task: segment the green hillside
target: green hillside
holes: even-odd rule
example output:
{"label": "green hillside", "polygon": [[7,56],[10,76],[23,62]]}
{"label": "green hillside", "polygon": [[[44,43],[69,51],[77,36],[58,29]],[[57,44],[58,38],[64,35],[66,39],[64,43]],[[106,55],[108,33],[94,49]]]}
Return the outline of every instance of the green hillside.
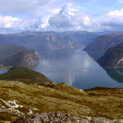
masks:
{"label": "green hillside", "polygon": [[21,81],[27,83],[43,82],[51,82],[49,79],[42,74],[39,73],[31,70],[27,68],[19,67],[15,68],[13,68],[8,71],[7,73],[1,74],[0,75],[0,80],[10,80]]}

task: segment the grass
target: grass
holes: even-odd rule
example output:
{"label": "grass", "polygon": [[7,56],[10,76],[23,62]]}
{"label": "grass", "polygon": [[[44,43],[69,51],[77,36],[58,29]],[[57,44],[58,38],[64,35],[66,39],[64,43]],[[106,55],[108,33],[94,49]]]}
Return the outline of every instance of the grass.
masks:
{"label": "grass", "polygon": [[[29,113],[29,109],[30,109],[35,113],[39,113],[51,111],[55,111],[57,112],[59,111],[63,113],[67,113],[76,116],[80,116],[84,115],[85,116],[100,117],[104,117],[110,119],[123,119],[123,110],[122,112],[123,106],[123,89],[118,89],[100,88],[96,88],[89,90],[85,90],[85,91],[75,88],[74,88],[63,83],[60,84],[56,83],[52,83],[50,82],[30,84],[28,85],[20,82],[14,81],[5,81],[5,80],[0,82],[0,98],[1,98],[6,101],[11,100],[16,100],[17,104],[25,106],[23,108],[19,108],[17,109],[25,114]],[[13,119],[13,117],[19,117],[17,116],[13,116],[16,114],[11,113],[7,115],[4,115],[5,120],[9,119]],[[0,114],[0,117],[3,117],[3,114]]]}
{"label": "grass", "polygon": [[0,114],[0,122],[8,121],[9,120],[10,122],[15,121],[15,119],[21,115],[21,113],[25,114],[25,115],[29,113],[31,109],[33,113],[38,113],[54,111],[57,112],[67,113],[74,116],[79,116],[79,117],[83,116],[100,117],[104,117],[108,119],[123,119],[123,89],[121,88],[103,88],[99,87],[84,91],[67,85],[63,83],[53,83],[47,78],[43,75],[39,73],[25,68],[19,68],[21,67],[14,69],[12,69],[8,72],[4,74],[0,75],[0,98],[1,99],[7,102],[7,101],[11,101],[15,100],[18,105],[22,105],[24,107],[18,107],[17,109],[13,109],[7,106],[0,99],[0,107],[0,111],[3,111]]}
{"label": "grass", "polygon": [[38,83],[43,82],[51,82],[49,79],[42,74],[39,73],[32,70],[27,69],[29,68],[18,67],[16,68],[14,68],[10,69],[7,73],[1,74],[0,75],[0,80],[11,80],[25,82],[26,84],[38,82]]}

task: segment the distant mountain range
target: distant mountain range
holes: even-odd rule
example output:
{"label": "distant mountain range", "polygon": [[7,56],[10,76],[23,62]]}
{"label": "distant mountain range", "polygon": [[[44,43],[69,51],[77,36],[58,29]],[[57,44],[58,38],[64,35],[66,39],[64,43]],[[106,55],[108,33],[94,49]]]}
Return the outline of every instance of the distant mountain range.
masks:
{"label": "distant mountain range", "polygon": [[79,31],[77,32],[66,32],[62,33],[50,32],[26,32],[15,34],[4,34],[0,35],[0,44],[11,45],[16,45],[25,46],[23,47],[34,49],[38,51],[49,51],[53,50],[70,49],[74,49],[85,46],[91,42],[93,42],[91,41],[97,37],[97,35],[95,34],[83,31]]}
{"label": "distant mountain range", "polygon": [[113,48],[109,48],[105,54],[100,58],[98,62],[102,67],[107,68],[123,68],[123,43]]}
{"label": "distant mountain range", "polygon": [[97,60],[98,59],[102,57],[100,56],[103,56],[106,51],[110,48],[114,47],[122,43],[123,43],[123,32],[118,32],[120,33],[105,34],[107,35],[100,36],[97,38],[87,46],[84,50],[91,56],[95,59]]}
{"label": "distant mountain range", "polygon": [[63,35],[67,36],[74,40],[76,43],[77,41],[77,44],[81,45],[79,46],[84,46],[85,47],[86,46],[99,36],[100,35],[91,32],[83,31],[70,31],[68,32],[64,32]]}
{"label": "distant mountain range", "polygon": [[21,66],[31,68],[37,65],[39,61],[40,57],[40,56],[37,51],[33,50],[30,50],[25,48],[21,46],[12,46],[0,45],[0,64],[2,64],[4,66],[13,66],[11,67]]}
{"label": "distant mountain range", "polygon": [[[76,49],[85,47],[85,49],[84,50],[91,56],[95,59],[98,60],[106,53],[109,48],[112,48],[122,43],[123,43],[123,32],[107,34],[100,36],[100,34],[93,33],[85,31],[71,31],[67,32],[60,33],[56,32],[25,32],[14,34],[4,34],[0,35],[0,43],[1,45],[0,50],[0,64],[8,65],[13,66],[14,64],[17,65],[17,66],[22,64],[23,67],[24,63],[29,67],[34,66],[37,64],[38,64],[39,59],[39,55],[35,55],[37,54],[35,51],[35,50],[39,52],[45,51],[57,51],[55,50],[63,51],[72,49]],[[25,61],[28,61],[29,59],[33,59],[32,61],[30,60],[29,64]],[[30,50],[30,51],[25,48],[34,49],[34,51]],[[8,45],[8,47],[5,51],[5,45]],[[16,45],[13,49],[10,45]],[[106,58],[103,57],[101,61],[104,61]],[[3,61],[1,61],[1,60],[2,59],[7,59]],[[112,59],[107,58],[110,60]],[[114,66],[115,65],[111,66],[114,67]],[[29,56],[31,57],[26,57]],[[9,55],[8,53],[9,51]]]}

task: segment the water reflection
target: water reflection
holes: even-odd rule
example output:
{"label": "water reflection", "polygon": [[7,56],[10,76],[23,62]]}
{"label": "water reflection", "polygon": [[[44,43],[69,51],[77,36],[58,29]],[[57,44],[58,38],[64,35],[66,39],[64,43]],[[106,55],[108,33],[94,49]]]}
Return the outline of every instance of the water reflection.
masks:
{"label": "water reflection", "polygon": [[123,83],[123,69],[105,69],[108,74],[110,77],[118,82]]}
{"label": "water reflection", "polygon": [[113,80],[105,71],[105,70],[96,63],[84,50],[83,52],[80,48],[80,50],[74,50],[68,51],[70,50],[55,52],[55,51],[53,52],[41,53],[41,59],[39,64],[34,70],[44,74],[45,75],[54,82],[65,82],[70,85],[80,88],[85,89],[94,87],[98,86],[113,87],[123,87],[123,84],[120,84],[116,81],[118,80]]}

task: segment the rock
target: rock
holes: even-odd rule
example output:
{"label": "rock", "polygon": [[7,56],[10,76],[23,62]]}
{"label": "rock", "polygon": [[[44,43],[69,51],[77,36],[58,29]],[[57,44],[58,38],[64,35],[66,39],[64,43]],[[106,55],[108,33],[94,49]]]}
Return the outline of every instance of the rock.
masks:
{"label": "rock", "polygon": [[17,119],[14,123],[122,123],[122,120],[109,120],[105,118],[101,117],[89,117],[87,116],[77,117],[66,114],[64,114],[60,112],[47,112],[45,113],[39,114],[35,114],[23,116]]}
{"label": "rock", "polygon": [[20,66],[30,68],[35,67],[39,62],[40,56],[38,52],[34,50],[31,50],[21,46],[12,46],[4,45],[0,45],[0,67],[4,68],[5,67],[15,67]]}
{"label": "rock", "polygon": [[57,112],[45,112],[47,113],[37,114],[30,115],[24,116],[22,117],[17,119],[14,123],[89,123],[89,120],[88,119],[83,117],[83,118],[76,117],[68,115],[69,114],[64,114],[59,112],[55,113]]}
{"label": "rock", "polygon": [[26,51],[28,50],[24,47],[20,46],[16,46],[10,45],[12,46],[8,45],[1,45],[0,43],[0,65],[1,63],[4,59],[5,59],[15,55],[20,52]]}
{"label": "rock", "polygon": [[11,66],[15,67],[19,66],[23,67],[32,68],[36,66],[39,62],[40,56],[38,52],[34,50],[29,50],[21,52],[20,52],[13,56],[9,58],[5,59],[5,61],[3,63],[4,66]]}

